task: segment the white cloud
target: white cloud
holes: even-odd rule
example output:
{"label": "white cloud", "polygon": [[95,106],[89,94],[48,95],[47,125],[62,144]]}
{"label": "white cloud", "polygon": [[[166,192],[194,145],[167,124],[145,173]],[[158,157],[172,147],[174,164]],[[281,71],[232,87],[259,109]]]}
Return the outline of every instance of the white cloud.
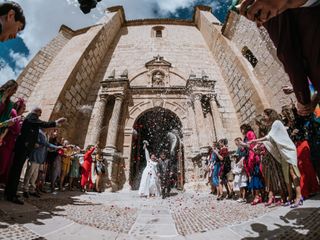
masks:
{"label": "white cloud", "polygon": [[16,71],[7,64],[4,59],[0,58],[0,87],[3,84],[8,80],[12,79],[16,79],[19,74],[20,74],[21,70],[21,69]]}
{"label": "white cloud", "polygon": [[[23,8],[26,16],[27,24],[26,28],[21,35],[31,53],[31,56],[35,55],[41,47],[45,46],[57,33],[61,25],[64,24],[74,29],[85,27],[96,23],[103,15],[106,8],[111,6],[120,5],[124,6],[126,17],[128,19],[153,18],[156,10],[159,15],[164,15],[168,13],[174,13],[178,8],[191,6],[194,0],[103,0],[97,4],[97,8],[93,9],[90,14],[84,15],[79,8],[78,1],[76,0],[57,0],[53,1],[35,0],[16,0]],[[215,2],[216,0],[211,1]]]}
{"label": "white cloud", "polygon": [[27,64],[29,60],[24,54],[13,52],[15,51],[10,50],[9,55],[15,63],[17,69],[21,69],[25,67]]}
{"label": "white cloud", "polygon": [[166,13],[167,12],[173,13],[179,8],[185,8],[191,6],[194,1],[195,0],[174,0],[176,1],[170,0],[160,0],[162,1],[157,1],[158,3],[159,8]]}
{"label": "white cloud", "polygon": [[23,54],[15,52],[12,50],[9,51],[9,56],[16,66],[12,67],[2,58],[0,58],[0,85],[1,85],[5,82],[10,79],[12,79],[16,80],[23,69],[28,63],[29,62],[29,58]]}

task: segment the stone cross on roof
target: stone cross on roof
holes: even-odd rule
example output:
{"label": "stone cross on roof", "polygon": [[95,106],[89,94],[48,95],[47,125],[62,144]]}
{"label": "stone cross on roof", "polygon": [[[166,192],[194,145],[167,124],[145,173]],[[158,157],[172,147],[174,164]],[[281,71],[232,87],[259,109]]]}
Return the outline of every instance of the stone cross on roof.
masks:
{"label": "stone cross on roof", "polygon": [[163,60],[163,57],[158,54],[158,55],[153,57],[156,62],[161,62],[159,61]]}

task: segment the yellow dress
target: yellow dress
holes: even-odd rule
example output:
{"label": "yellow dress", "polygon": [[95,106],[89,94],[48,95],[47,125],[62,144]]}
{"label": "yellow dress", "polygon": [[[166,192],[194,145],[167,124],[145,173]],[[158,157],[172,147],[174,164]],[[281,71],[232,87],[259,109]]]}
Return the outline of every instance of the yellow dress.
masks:
{"label": "yellow dress", "polygon": [[72,157],[73,151],[71,148],[66,148],[62,149],[64,150],[64,156],[62,158],[62,173],[63,175],[67,175],[69,173],[71,164]]}

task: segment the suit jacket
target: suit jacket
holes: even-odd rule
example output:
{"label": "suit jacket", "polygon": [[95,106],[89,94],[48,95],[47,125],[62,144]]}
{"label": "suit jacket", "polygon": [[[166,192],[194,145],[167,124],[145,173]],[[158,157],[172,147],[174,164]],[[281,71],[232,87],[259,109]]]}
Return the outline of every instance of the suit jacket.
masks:
{"label": "suit jacket", "polygon": [[29,158],[30,162],[34,162],[37,163],[42,164],[45,162],[48,150],[48,148],[56,149],[58,148],[57,146],[50,143],[49,142],[44,132],[40,129],[37,142],[39,146],[33,150]]}
{"label": "suit jacket", "polygon": [[19,152],[23,147],[27,151],[28,155],[31,153],[35,146],[38,140],[39,130],[41,128],[49,128],[56,127],[56,123],[55,121],[51,121],[47,122],[40,120],[38,116],[34,113],[29,113],[23,122],[21,130],[21,134],[17,137],[16,147]]}
{"label": "suit jacket", "polygon": [[158,173],[160,173],[160,178],[164,177],[165,175],[169,175],[170,173],[171,168],[170,159],[167,159],[159,161],[157,168],[158,168]]}

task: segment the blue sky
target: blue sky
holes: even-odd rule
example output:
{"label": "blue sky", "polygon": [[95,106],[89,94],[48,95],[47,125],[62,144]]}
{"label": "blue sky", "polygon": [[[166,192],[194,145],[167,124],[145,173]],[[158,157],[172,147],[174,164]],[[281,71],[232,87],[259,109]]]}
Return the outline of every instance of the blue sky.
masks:
{"label": "blue sky", "polygon": [[207,5],[211,6],[216,17],[223,23],[231,0],[102,0],[98,5],[96,9],[92,10],[90,14],[85,15],[80,11],[77,0],[57,0],[53,1],[43,0],[14,0],[23,6],[27,21],[27,26],[23,33],[16,39],[4,43],[0,43],[0,84],[11,78],[15,79],[23,69],[30,59],[57,34],[60,26],[64,24],[74,29],[92,25],[103,16],[103,11],[108,7],[118,5],[124,6],[127,19],[154,18],[172,18],[191,19],[193,15],[193,10],[195,5]]}

